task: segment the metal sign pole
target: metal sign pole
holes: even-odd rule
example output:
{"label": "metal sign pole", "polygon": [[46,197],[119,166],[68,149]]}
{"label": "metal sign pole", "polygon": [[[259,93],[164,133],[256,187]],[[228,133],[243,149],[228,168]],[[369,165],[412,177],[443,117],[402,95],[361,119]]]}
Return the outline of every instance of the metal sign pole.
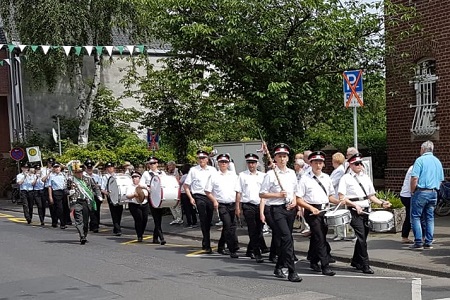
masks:
{"label": "metal sign pole", "polygon": [[58,138],[59,152],[60,157],[62,154],[61,142],[60,125],[60,121],[59,117],[57,117],[57,121],[58,133]]}
{"label": "metal sign pole", "polygon": [[358,148],[358,138],[357,121],[357,107],[353,107],[353,117],[354,135],[354,146],[357,150]]}

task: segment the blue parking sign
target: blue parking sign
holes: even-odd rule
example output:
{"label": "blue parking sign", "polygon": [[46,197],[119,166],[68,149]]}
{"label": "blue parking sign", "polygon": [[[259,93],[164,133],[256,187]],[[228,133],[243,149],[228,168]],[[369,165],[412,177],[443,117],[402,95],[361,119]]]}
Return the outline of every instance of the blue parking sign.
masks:
{"label": "blue parking sign", "polygon": [[343,81],[344,103],[345,107],[358,107],[364,105],[363,100],[363,81],[362,70],[352,70],[350,71],[345,71],[343,74]]}

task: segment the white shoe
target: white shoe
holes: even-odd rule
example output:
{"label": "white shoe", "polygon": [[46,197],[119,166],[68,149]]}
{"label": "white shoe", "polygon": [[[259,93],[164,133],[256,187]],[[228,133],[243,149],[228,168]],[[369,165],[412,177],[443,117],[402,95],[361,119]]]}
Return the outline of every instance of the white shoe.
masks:
{"label": "white shoe", "polygon": [[180,224],[180,225],[184,223],[182,219],[178,219],[176,224]]}
{"label": "white shoe", "polygon": [[224,222],[220,221],[216,223],[215,222],[215,226],[221,226],[224,224],[222,223]]}
{"label": "white shoe", "polygon": [[174,221],[170,222],[170,225],[180,224],[178,222],[178,220],[172,220]]}
{"label": "white shoe", "polygon": [[332,239],[335,241],[339,241],[344,240],[344,237],[336,236]]}

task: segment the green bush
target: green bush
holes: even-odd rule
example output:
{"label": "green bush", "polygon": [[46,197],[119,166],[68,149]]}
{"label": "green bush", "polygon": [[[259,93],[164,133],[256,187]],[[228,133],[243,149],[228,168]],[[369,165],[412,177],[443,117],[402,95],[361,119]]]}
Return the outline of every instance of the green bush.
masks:
{"label": "green bush", "polygon": [[[391,203],[391,207],[392,209],[405,207],[401,201],[399,196],[395,193],[389,190],[385,191],[382,190],[377,192],[376,195],[377,198],[389,201]],[[381,206],[377,204],[373,203],[371,204],[372,208],[381,208]]]}

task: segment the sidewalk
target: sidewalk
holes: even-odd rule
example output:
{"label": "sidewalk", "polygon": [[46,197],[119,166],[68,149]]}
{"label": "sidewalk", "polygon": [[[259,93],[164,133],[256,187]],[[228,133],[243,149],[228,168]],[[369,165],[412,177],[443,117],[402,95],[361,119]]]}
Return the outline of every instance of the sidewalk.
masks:
{"label": "sidewalk", "polygon": [[[409,250],[408,245],[400,244],[401,237],[400,233],[370,233],[368,241],[368,250],[372,266],[414,272],[422,274],[444,277],[450,277],[450,216],[435,218],[435,242],[433,243],[434,249],[428,250]],[[170,235],[175,235],[198,240],[200,246],[202,235],[200,227],[192,229],[186,228],[182,225],[168,225],[172,220],[172,216],[164,216],[162,226],[167,239],[170,244]],[[333,241],[330,237],[329,242],[332,248],[332,254],[338,261],[349,263],[353,253],[354,242],[350,241]],[[302,236],[299,232],[294,229],[294,247],[298,255],[305,257],[308,250],[309,243],[309,239]],[[22,205],[13,204],[10,200],[0,199],[0,211],[11,211],[22,212]],[[241,250],[241,256],[245,251],[248,239],[246,227],[238,229],[238,234]],[[129,229],[134,231],[134,222],[132,217],[128,210],[124,210],[122,221],[122,227]],[[105,226],[112,227],[108,206],[103,204],[101,212],[101,224]],[[214,225],[211,229],[211,238],[215,245],[216,245],[220,237],[220,228]],[[153,227],[153,222],[150,216],[147,228],[147,234],[151,234]],[[270,245],[270,236],[265,236],[268,245]],[[34,222],[36,222],[37,210],[35,206]],[[411,233],[409,238],[414,238]],[[47,209],[47,217],[49,213]]]}

